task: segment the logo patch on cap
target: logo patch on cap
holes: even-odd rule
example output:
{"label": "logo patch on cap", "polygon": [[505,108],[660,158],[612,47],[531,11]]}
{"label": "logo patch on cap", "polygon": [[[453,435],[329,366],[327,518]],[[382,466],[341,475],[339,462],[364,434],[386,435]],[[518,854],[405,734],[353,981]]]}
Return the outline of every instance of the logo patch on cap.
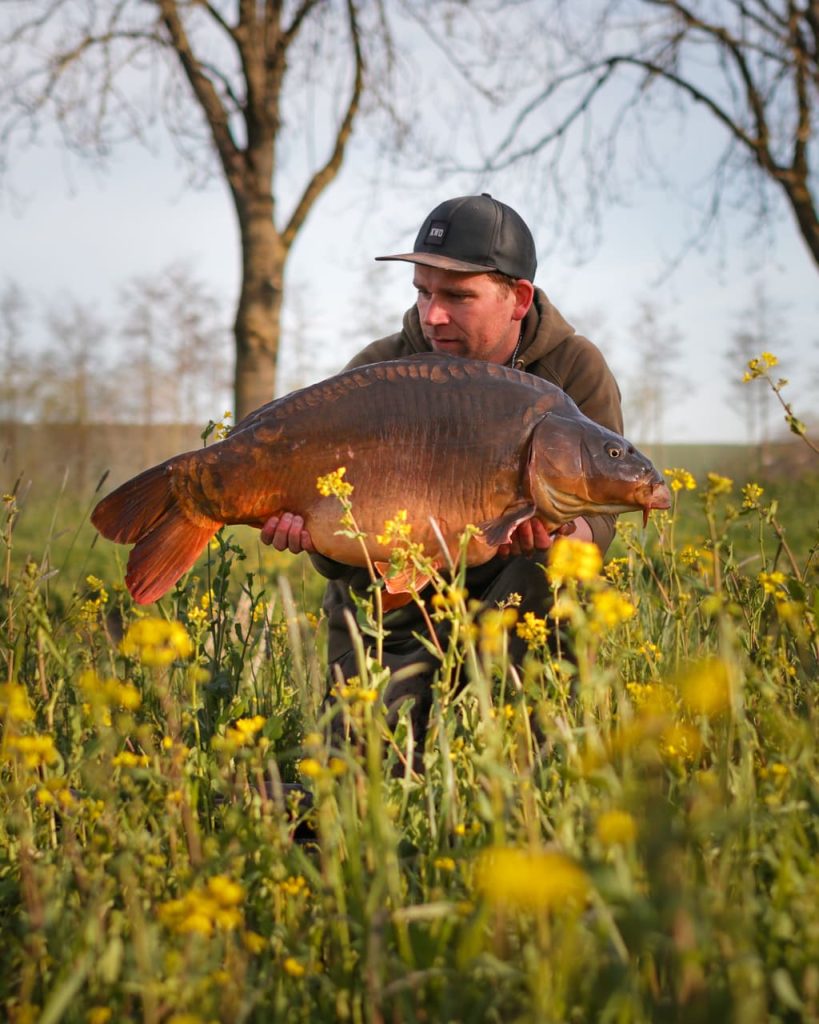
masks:
{"label": "logo patch on cap", "polygon": [[425,245],[443,245],[445,240],[449,225],[448,221],[432,221],[424,241]]}

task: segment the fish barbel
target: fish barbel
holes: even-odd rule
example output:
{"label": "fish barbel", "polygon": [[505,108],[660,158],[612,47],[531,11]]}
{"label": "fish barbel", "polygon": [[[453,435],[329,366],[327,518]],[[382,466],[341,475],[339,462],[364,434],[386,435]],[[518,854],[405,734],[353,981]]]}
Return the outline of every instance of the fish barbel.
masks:
{"label": "fish barbel", "polygon": [[319,493],[317,479],[343,467],[353,489],[353,510],[372,561],[388,563],[394,541],[384,538],[385,523],[405,508],[413,542],[422,542],[426,554],[442,556],[441,539],[453,554],[468,523],[481,528],[467,548],[468,564],[487,562],[521,522],[537,516],[551,531],[578,516],[629,511],[670,507],[670,493],[655,467],[624,438],[587,418],[561,389],[527,373],[481,361],[431,354],[357,367],[271,402],[245,417],[224,440],[202,449],[180,454],[122,484],[98,503],[90,518],[103,537],[132,545],[125,582],[138,604],[158,600],[190,568],[216,532],[225,524],[246,524],[260,528],[273,515],[288,511],[302,516],[317,551],[349,566],[367,564],[359,540],[339,534],[339,499]]}

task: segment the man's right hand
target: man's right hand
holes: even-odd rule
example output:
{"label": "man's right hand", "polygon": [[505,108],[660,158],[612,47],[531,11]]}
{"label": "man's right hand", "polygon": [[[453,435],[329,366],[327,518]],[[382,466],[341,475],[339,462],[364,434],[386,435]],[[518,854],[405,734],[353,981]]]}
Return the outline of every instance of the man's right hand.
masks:
{"label": "man's right hand", "polygon": [[303,517],[287,512],[269,518],[262,528],[260,538],[262,543],[273,546],[276,550],[283,551],[288,550],[295,554],[303,552],[315,553],[315,548],[309,533],[304,527]]}

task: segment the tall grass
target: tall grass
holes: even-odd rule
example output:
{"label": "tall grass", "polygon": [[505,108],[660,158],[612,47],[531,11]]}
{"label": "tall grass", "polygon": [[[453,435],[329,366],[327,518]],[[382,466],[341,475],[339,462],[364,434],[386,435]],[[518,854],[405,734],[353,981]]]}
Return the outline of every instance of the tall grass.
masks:
{"label": "tall grass", "polygon": [[[570,539],[552,550],[556,617],[518,619],[514,605],[480,616],[455,577],[435,577],[435,616],[452,619],[451,644],[443,651],[422,775],[414,772],[409,717],[389,731],[378,697],[387,672],[361,648],[358,679],[335,687],[335,702],[326,707],[322,624],[309,597],[283,577],[276,587],[227,530],[217,538],[210,562],[151,610],[134,608],[115,573],[90,576],[70,599],[56,594],[44,559],[15,560],[16,501],[6,498],[2,614],[0,892],[3,949],[0,1002],[10,1022],[383,1021],[819,1021],[819,775],[816,689],[819,654],[817,548],[792,545],[777,502],[753,483],[740,489],[716,474],[697,482],[683,470],[672,471],[674,506],[643,529],[623,516],[614,556],[601,572]],[[507,658],[512,630],[525,637],[530,651],[520,671]],[[348,726],[349,742],[333,747],[328,725],[335,714]],[[375,636],[383,629],[375,599],[359,613]],[[423,560],[408,539],[405,558]]]}

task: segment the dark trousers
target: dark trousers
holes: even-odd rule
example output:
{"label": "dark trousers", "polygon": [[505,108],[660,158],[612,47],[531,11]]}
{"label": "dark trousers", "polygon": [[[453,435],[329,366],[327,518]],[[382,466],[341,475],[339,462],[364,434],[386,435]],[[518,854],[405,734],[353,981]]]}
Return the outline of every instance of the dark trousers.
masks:
{"label": "dark trousers", "polygon": [[[391,678],[382,695],[391,729],[397,723],[399,709],[406,701],[412,701],[409,714],[416,743],[416,762],[420,764],[432,703],[432,683],[440,662],[412,634],[427,636],[429,628],[418,606],[414,602],[384,614],[384,626],[389,634],[384,640],[382,662],[393,674],[413,666],[413,671],[396,680]],[[483,565],[467,570],[465,582],[470,600],[478,600],[488,609],[496,607],[515,593],[522,597],[517,609],[520,619],[529,611],[542,619],[552,605],[553,594],[544,572],[542,559],[519,556],[504,558],[497,556]],[[349,596],[342,585],[331,583],[324,601],[329,623],[328,658],[333,679],[340,671],[345,680],[355,676],[359,670],[342,609],[351,607]],[[513,630],[509,637],[509,653],[513,664],[521,666],[527,645]],[[449,641],[449,622],[434,624],[441,648],[446,649]],[[421,594],[427,606],[435,591],[429,587]]]}

